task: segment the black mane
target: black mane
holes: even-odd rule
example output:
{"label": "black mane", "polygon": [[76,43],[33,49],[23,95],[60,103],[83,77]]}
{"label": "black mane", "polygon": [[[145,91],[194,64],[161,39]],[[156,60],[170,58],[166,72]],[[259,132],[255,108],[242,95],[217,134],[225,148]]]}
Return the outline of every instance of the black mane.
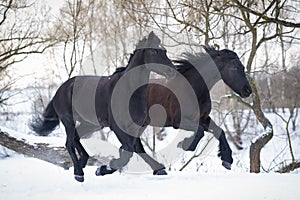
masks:
{"label": "black mane", "polygon": [[126,70],[126,67],[118,67],[118,69],[117,67],[115,71],[112,75],[112,76],[118,73],[122,72]]}
{"label": "black mane", "polygon": [[201,52],[193,54],[191,53],[184,53],[183,55],[184,59],[174,60],[174,61],[177,65],[175,66],[178,72],[183,73],[191,69],[193,69],[196,67],[191,63],[204,63],[208,60],[206,59],[210,59],[210,58],[209,54]]}
{"label": "black mane", "polygon": [[[191,63],[204,63],[209,59],[211,59],[210,55],[207,53],[201,52],[197,52],[199,53],[183,53],[183,59],[175,60],[172,61],[177,64],[175,66],[177,70],[177,71],[181,73],[184,73],[189,70],[194,68],[193,64]],[[134,54],[135,53],[131,54],[130,53],[130,57],[128,63],[126,67],[120,67],[116,68],[116,70],[112,75],[125,71],[132,58]],[[211,47],[207,47],[211,50],[209,51],[216,51],[216,52],[218,51]]]}
{"label": "black mane", "polygon": [[127,67],[131,61],[133,57],[134,53],[132,55],[131,53],[128,61],[128,64],[124,67],[120,67],[116,68],[115,72],[110,76],[112,76],[118,73],[125,71]]}

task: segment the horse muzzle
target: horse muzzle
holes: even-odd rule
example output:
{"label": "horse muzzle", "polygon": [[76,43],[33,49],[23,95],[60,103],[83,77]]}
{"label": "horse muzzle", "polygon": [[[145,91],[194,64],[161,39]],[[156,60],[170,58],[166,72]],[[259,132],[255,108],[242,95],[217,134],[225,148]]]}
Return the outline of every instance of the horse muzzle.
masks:
{"label": "horse muzzle", "polygon": [[252,93],[252,89],[250,85],[248,84],[246,85],[242,88],[240,96],[243,98],[249,97]]}

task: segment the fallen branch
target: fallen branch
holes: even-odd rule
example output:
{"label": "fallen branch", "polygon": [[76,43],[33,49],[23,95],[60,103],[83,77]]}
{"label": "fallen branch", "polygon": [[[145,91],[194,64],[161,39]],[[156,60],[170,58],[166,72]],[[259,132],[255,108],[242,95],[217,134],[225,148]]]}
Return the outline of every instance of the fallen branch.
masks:
{"label": "fallen branch", "polygon": [[[64,147],[49,147],[49,145],[44,143],[40,143],[33,145],[27,143],[21,140],[19,140],[13,137],[8,134],[1,131],[0,132],[0,145],[4,146],[5,147],[18,153],[23,154],[27,156],[39,159],[53,164],[65,168],[63,169],[68,169],[73,166],[71,159],[67,151]],[[92,157],[88,160],[88,165],[92,166],[96,165],[98,166],[103,163],[102,162]]]}
{"label": "fallen branch", "polygon": [[277,171],[275,172],[284,173],[288,173],[298,168],[300,168],[300,161],[296,162],[293,162],[286,166],[282,167]]}

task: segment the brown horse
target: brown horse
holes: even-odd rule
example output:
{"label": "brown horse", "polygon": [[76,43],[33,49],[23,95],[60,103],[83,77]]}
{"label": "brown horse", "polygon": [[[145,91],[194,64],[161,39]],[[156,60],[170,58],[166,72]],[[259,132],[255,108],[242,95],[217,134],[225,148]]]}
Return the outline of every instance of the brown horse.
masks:
{"label": "brown horse", "polygon": [[[135,141],[141,132],[140,126],[134,124],[144,124],[147,117],[147,88],[140,90],[132,96],[130,100],[134,106],[126,104],[124,97],[137,88],[148,83],[150,72],[153,71],[159,74],[171,77],[175,76],[175,68],[171,61],[166,55],[166,50],[160,46],[160,40],[152,31],[148,37],[139,42],[127,66],[124,70],[117,70],[112,76],[78,76],[68,80],[60,86],[55,95],[48,105],[42,117],[38,118],[31,124],[31,128],[40,135],[48,135],[61,121],[65,127],[67,136],[66,147],[73,161],[75,179],[80,182],[84,182],[84,174],[83,169],[86,165],[89,156],[83,147],[80,142],[80,138],[86,134],[93,127],[108,126],[116,135],[122,144],[120,151],[120,159],[115,159],[110,162],[111,168],[106,168],[104,173],[112,173],[126,164],[134,151],[137,153],[145,160],[152,163],[152,167],[155,171],[155,174],[165,173],[164,166],[153,159],[145,153],[144,149],[137,145]],[[126,111],[133,115],[132,119],[127,118]],[[79,156],[76,153],[76,149]]]}

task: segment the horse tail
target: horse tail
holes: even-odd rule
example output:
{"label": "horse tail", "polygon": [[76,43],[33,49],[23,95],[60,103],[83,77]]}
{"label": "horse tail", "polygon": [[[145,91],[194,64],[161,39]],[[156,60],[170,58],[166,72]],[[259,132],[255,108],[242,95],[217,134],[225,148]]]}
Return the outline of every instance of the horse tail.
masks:
{"label": "horse tail", "polygon": [[53,106],[53,104],[52,99],[49,104],[47,106],[42,116],[38,116],[34,118],[30,125],[31,130],[32,130],[41,136],[46,136],[50,134],[55,128],[55,127],[59,125],[59,119],[57,114]]}

